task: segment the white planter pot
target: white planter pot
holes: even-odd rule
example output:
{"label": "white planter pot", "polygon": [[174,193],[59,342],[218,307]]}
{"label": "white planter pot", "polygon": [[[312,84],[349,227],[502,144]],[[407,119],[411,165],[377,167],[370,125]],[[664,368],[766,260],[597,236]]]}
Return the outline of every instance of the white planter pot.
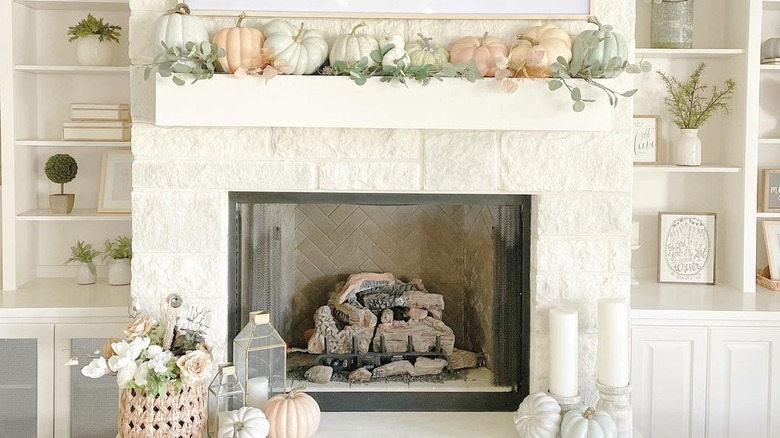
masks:
{"label": "white planter pot", "polygon": [[681,134],[676,143],[675,142],[676,156],[675,164],[682,166],[697,166],[701,165],[701,141],[698,136],[698,129],[681,129]]}
{"label": "white planter pot", "polygon": [[131,281],[131,268],[130,259],[109,259],[108,266],[108,283],[111,285],[128,285]]}
{"label": "white planter pot", "polygon": [[77,284],[81,285],[85,285],[94,284],[96,281],[95,269],[93,264],[93,268],[91,271],[88,264],[81,264],[77,270],[76,280]]}
{"label": "white planter pot", "polygon": [[80,65],[97,66],[110,66],[113,58],[115,43],[110,41],[100,42],[98,35],[91,35],[77,39],[77,60]]}

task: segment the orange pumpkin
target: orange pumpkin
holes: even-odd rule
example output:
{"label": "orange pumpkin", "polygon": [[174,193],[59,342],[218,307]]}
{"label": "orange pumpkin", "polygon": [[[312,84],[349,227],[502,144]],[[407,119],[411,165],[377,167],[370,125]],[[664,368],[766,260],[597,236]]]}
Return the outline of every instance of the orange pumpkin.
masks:
{"label": "orange pumpkin", "polygon": [[225,56],[218,59],[225,72],[230,73],[234,73],[239,67],[243,67],[247,69],[254,69],[264,67],[261,52],[264,42],[264,35],[257,29],[241,27],[242,21],[246,18],[246,14],[242,13],[239,17],[234,28],[224,28],[217,32],[213,39],[213,43],[225,50]]}
{"label": "orange pumpkin", "polygon": [[501,57],[507,57],[509,53],[508,47],[495,37],[489,36],[487,31],[481,40],[475,37],[464,37],[457,41],[452,48],[450,54],[450,62],[455,63],[467,63],[474,60],[480,73],[485,77],[491,77],[495,75],[496,69],[496,58]]}
{"label": "orange pumpkin", "polygon": [[314,435],[319,426],[321,415],[319,405],[312,397],[302,392],[302,388],[296,388],[287,393],[274,396],[268,401],[263,410],[270,424],[269,438],[309,438]]}

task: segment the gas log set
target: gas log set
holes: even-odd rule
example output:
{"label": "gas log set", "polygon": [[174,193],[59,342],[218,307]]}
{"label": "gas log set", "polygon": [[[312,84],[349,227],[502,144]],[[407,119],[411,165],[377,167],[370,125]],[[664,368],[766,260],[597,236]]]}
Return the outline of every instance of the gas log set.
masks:
{"label": "gas log set", "polygon": [[351,275],[346,281],[337,284],[326,305],[317,309],[314,316],[315,328],[308,333],[308,353],[316,355],[316,364],[305,373],[306,379],[316,383],[328,383],[334,372],[347,376],[350,382],[362,382],[398,375],[421,376],[435,375],[459,369],[477,367],[482,360],[477,353],[456,349],[454,331],[442,321],[445,304],[443,295],[429,293],[420,279],[403,282],[389,273],[360,273]]}

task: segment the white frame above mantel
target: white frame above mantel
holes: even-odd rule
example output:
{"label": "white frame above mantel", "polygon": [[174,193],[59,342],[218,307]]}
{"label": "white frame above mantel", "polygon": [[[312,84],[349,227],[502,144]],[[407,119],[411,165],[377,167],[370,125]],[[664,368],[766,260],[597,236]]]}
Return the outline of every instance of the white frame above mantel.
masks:
{"label": "white frame above mantel", "polygon": [[211,79],[181,86],[174,85],[171,80],[156,75],[155,123],[160,126],[359,128],[543,131],[608,131],[612,129],[613,110],[602,91],[577,80],[583,91],[583,97],[597,99],[579,113],[573,112],[570,94],[565,90],[549,91],[547,80],[519,80],[519,87],[513,95],[501,90],[498,82],[490,78],[473,83],[459,79],[446,79],[442,82],[432,81],[428,86],[379,83],[378,77],[359,87],[346,77],[310,76],[278,76],[268,81],[258,77],[238,78],[232,75],[216,75]]}

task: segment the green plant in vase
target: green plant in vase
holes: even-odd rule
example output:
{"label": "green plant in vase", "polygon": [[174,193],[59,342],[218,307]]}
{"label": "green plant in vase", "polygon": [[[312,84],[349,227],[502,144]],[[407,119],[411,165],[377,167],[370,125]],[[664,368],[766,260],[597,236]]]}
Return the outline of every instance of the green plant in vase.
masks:
{"label": "green plant in vase", "polygon": [[74,263],[81,263],[78,269],[76,278],[78,284],[86,285],[95,283],[96,279],[96,268],[93,260],[102,253],[94,249],[92,245],[79,240],[76,245],[71,247],[71,256],[65,260],[65,264]]}
{"label": "green plant in vase", "polygon": [[78,165],[74,158],[67,154],[57,154],[50,157],[45,164],[44,169],[45,173],[49,180],[60,185],[61,189],[60,194],[54,194],[49,196],[50,207],[53,213],[58,214],[67,214],[72,211],[75,201],[75,194],[64,194],[64,184],[70,182],[76,177],[78,170]]}
{"label": "green plant in vase", "polygon": [[107,42],[119,43],[122,27],[104,22],[103,18],[97,19],[90,12],[86,18],[82,19],[75,26],[70,26],[68,30],[69,42],[77,41],[77,57],[79,64],[83,65],[98,66],[103,66],[110,65],[113,57],[113,49]]}
{"label": "green plant in vase", "polygon": [[106,240],[103,258],[104,260],[108,259],[108,281],[110,285],[125,285],[130,284],[131,278],[131,267],[130,263],[132,256],[132,240],[130,236],[119,236],[112,241],[111,239]]}
{"label": "green plant in vase", "polygon": [[687,81],[683,82],[672,76],[660,71],[658,73],[667,88],[667,95],[664,99],[664,103],[673,117],[673,121],[681,130],[681,135],[675,144],[676,152],[676,164],[683,166],[697,166],[701,164],[701,141],[698,137],[698,129],[711,117],[717,112],[722,111],[729,115],[729,107],[732,95],[735,88],[735,82],[731,79],[727,79],[721,88],[717,86],[709,86],[702,83],[701,77],[705,67],[705,63],[700,63]]}

